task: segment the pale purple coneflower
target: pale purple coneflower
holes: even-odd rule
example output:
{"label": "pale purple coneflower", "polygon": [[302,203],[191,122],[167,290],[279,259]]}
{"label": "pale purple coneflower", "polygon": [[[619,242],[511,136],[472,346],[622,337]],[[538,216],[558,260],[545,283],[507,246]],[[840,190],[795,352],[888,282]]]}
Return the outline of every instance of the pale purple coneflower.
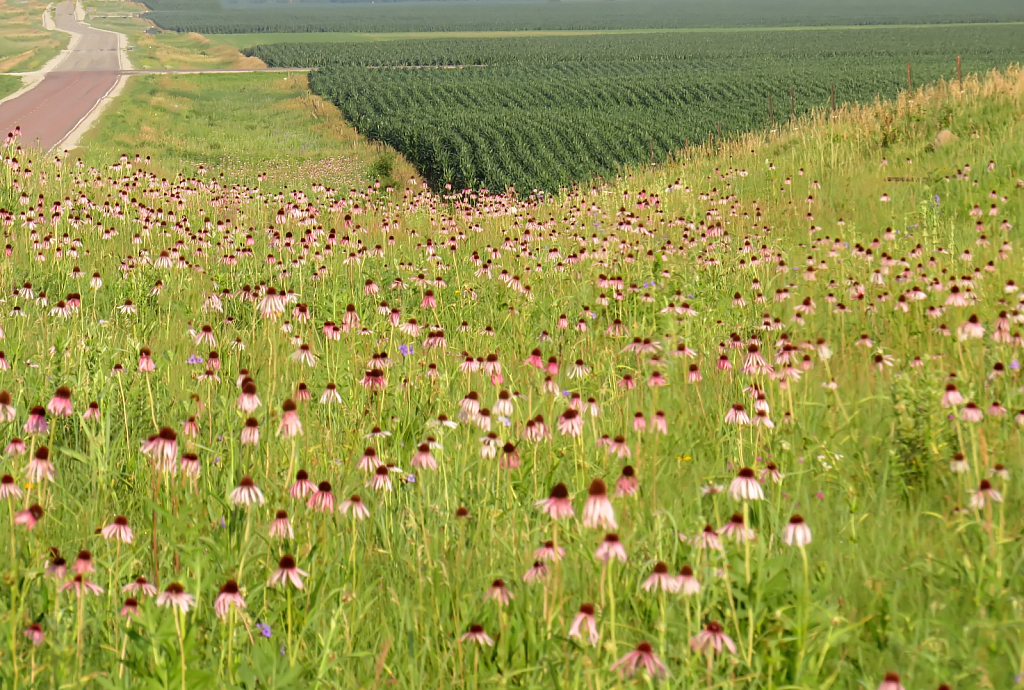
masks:
{"label": "pale purple coneflower", "polygon": [[615,558],[624,563],[627,559],[627,554],[619,538],[616,534],[607,534],[595,551],[595,557],[599,560],[606,563]]}
{"label": "pale purple coneflower", "polygon": [[533,566],[525,572],[521,580],[528,584],[533,584],[545,580],[549,573],[548,567],[542,562],[538,560],[533,562]]}
{"label": "pale purple coneflower", "polygon": [[879,687],[879,690],[904,690],[904,687],[902,686],[899,674],[894,672],[886,673],[882,682]]}
{"label": "pale purple coneflower", "polygon": [[560,433],[572,437],[577,437],[581,435],[583,426],[583,417],[575,410],[570,408],[561,414],[557,421],[557,427]]}
{"label": "pale purple coneflower", "polygon": [[49,458],[49,452],[48,448],[44,446],[40,446],[36,451],[34,457],[24,469],[25,475],[29,482],[34,483],[38,483],[44,479],[48,481],[52,482],[54,478],[54,467]]}
{"label": "pale purple coneflower", "polygon": [[592,529],[618,529],[612,505],[607,495],[607,487],[601,479],[594,479],[588,489],[588,497],[584,507],[582,520],[585,527]]}
{"label": "pale purple coneflower", "polygon": [[201,467],[197,454],[189,452],[182,454],[180,461],[180,467],[183,473],[190,478],[195,479],[199,477],[201,472]]}
{"label": "pale purple coneflower", "polygon": [[113,522],[102,528],[101,533],[104,539],[108,540],[113,539],[122,543],[131,544],[134,537],[133,532],[125,516],[116,516]]}
{"label": "pale purple coneflower", "polygon": [[619,659],[609,668],[613,671],[618,670],[621,677],[632,677],[641,669],[645,670],[648,676],[653,679],[666,677],[668,673],[667,669],[660,659],[654,654],[653,648],[648,642],[641,642],[634,650],[626,654]]}
{"label": "pale purple coneflower", "polygon": [[318,484],[316,492],[312,494],[307,502],[307,507],[320,512],[334,512],[335,498],[332,492],[332,488],[329,482],[325,481]]}
{"label": "pale purple coneflower", "polygon": [[[693,538],[692,542],[695,547],[721,551],[725,550],[718,534],[710,524],[707,524],[701,532]],[[684,535],[680,535],[681,540],[685,540]]]}
{"label": "pale purple coneflower", "polygon": [[730,424],[745,425],[750,424],[750,418],[745,410],[744,404],[737,403],[732,405],[732,406],[725,416],[725,423]]}
{"label": "pale purple coneflower", "polygon": [[308,473],[303,469],[299,469],[296,474],[295,481],[289,489],[289,495],[295,499],[302,499],[316,491],[316,485],[311,482],[308,477]]}
{"label": "pale purple coneflower", "polygon": [[642,588],[646,591],[659,590],[672,593],[678,592],[680,585],[676,577],[670,575],[667,565],[663,562],[658,561],[655,565],[651,574],[642,584]]}
{"label": "pale purple coneflower", "polygon": [[303,581],[303,577],[308,577],[308,573],[298,568],[294,558],[290,555],[284,555],[279,562],[279,566],[272,574],[268,581],[268,586],[276,586],[280,584],[286,584],[289,582],[296,588],[302,590],[304,586]]}
{"label": "pale purple coneflower", "polygon": [[83,575],[79,574],[61,586],[58,590],[61,593],[74,589],[75,594],[80,597],[87,593],[90,593],[97,596],[101,594],[105,591],[101,586],[87,579]]}
{"label": "pale purple coneflower", "polygon": [[556,562],[565,556],[565,550],[561,547],[555,545],[553,541],[547,541],[534,551],[534,558],[547,562]]}
{"label": "pale purple coneflower", "polygon": [[257,388],[255,383],[251,381],[246,381],[242,386],[242,391],[236,402],[237,407],[245,414],[250,414],[256,410],[262,403],[257,394]]}
{"label": "pale purple coneflower", "polygon": [[793,514],[783,532],[783,541],[788,545],[795,546],[802,548],[812,542],[812,536],[810,528],[799,514]]}
{"label": "pale purple coneflower", "polygon": [[508,605],[514,596],[507,587],[502,579],[496,579],[488,589],[485,595],[485,600],[494,600],[501,606]]}
{"label": "pale purple coneflower", "polygon": [[45,640],[45,636],[40,624],[36,623],[31,623],[23,632],[24,636],[29,639],[34,646],[37,647],[41,646]]}
{"label": "pale purple coneflower", "polygon": [[1008,469],[1002,464],[995,464],[988,472],[990,476],[1007,481],[1011,478]]}
{"label": "pale purple coneflower", "polygon": [[296,404],[290,399],[286,399],[282,405],[282,418],[277,431],[277,436],[282,436],[285,438],[292,438],[303,433],[302,423],[299,419],[296,409]]}
{"label": "pale purple coneflower", "polygon": [[82,575],[88,572],[95,572],[95,569],[92,563],[92,554],[87,550],[83,550],[78,553],[72,567],[76,574]]}
{"label": "pale purple coneflower", "polygon": [[721,654],[725,648],[732,654],[736,654],[736,646],[733,640],[725,634],[721,625],[717,622],[711,621],[708,625],[690,640],[691,650],[695,653],[704,653],[708,655]]}
{"label": "pale purple coneflower", "polygon": [[144,347],[140,349],[138,365],[138,372],[147,373],[155,371],[156,367],[149,348]]}
{"label": "pale purple coneflower", "polygon": [[51,558],[44,572],[46,576],[50,577],[57,580],[62,580],[65,576],[67,569],[67,562],[60,554],[57,548],[51,546]]}
{"label": "pale purple coneflower", "polygon": [[259,441],[259,423],[255,418],[249,417],[246,421],[241,432],[240,439],[242,445],[258,445]]}
{"label": "pale purple coneflower", "polygon": [[252,478],[248,476],[244,476],[237,487],[231,491],[229,497],[234,505],[263,505],[265,501],[265,497],[259,488],[255,486]]}
{"label": "pale purple coneflower", "polygon": [[470,642],[485,646],[494,646],[494,641],[484,632],[484,628],[480,625],[474,624],[470,626],[469,630],[460,637],[460,642]]}
{"label": "pale purple coneflower", "polygon": [[12,404],[12,398],[9,392],[5,390],[6,391],[0,391],[0,422],[7,423],[13,422],[16,417],[16,410]]}
{"label": "pale purple coneflower", "polygon": [[728,491],[730,498],[737,501],[742,500],[755,501],[764,499],[763,490],[755,475],[754,471],[750,468],[743,468],[732,481]]}
{"label": "pale purple coneflower", "polygon": [[183,424],[182,434],[187,437],[191,438],[195,438],[198,436],[199,428],[195,416],[190,416]]}
{"label": "pale purple coneflower", "polygon": [[18,499],[23,495],[23,491],[17,484],[12,476],[6,473],[0,480],[0,499]]}
{"label": "pale purple coneflower", "polygon": [[759,474],[759,480],[762,482],[771,481],[776,484],[781,483],[785,475],[782,473],[774,462],[769,461],[761,471]]}
{"label": "pale purple coneflower", "polygon": [[352,495],[349,499],[343,502],[340,507],[342,514],[348,514],[351,510],[352,518],[356,520],[363,520],[369,517],[369,511],[359,495]]}
{"label": "pale purple coneflower", "polygon": [[684,596],[692,596],[700,593],[701,589],[700,583],[695,576],[691,567],[685,564],[676,578],[678,589],[677,591],[681,591]]}
{"label": "pale purple coneflower", "polygon": [[990,503],[1001,503],[1003,500],[1001,493],[993,487],[987,479],[983,479],[980,483],[979,488],[973,492],[969,504],[970,508],[976,510],[980,510]]}
{"label": "pale purple coneflower", "polygon": [[341,396],[337,389],[336,385],[333,383],[328,383],[320,399],[321,404],[339,403],[343,402]]}
{"label": "pale purple coneflower", "polygon": [[157,606],[164,607],[170,606],[178,608],[183,613],[187,613],[195,602],[193,595],[186,593],[182,585],[178,583],[171,583],[166,587],[164,591],[157,596],[156,601]]}
{"label": "pale purple coneflower", "polygon": [[294,531],[289,519],[288,514],[285,510],[278,510],[275,515],[275,519],[271,522],[269,529],[269,536],[272,538],[289,539],[294,539]]}
{"label": "pale purple coneflower", "polygon": [[551,519],[556,520],[567,517],[574,517],[574,512],[568,491],[563,483],[558,483],[551,490],[549,497],[535,502],[535,507],[548,514]]}
{"label": "pale purple coneflower", "polygon": [[627,464],[623,469],[621,474],[616,483],[616,490],[614,495],[616,498],[624,496],[632,496],[637,492],[638,486],[638,480],[635,474],[634,468]]}
{"label": "pale purple coneflower", "polygon": [[376,469],[374,473],[366,483],[367,487],[375,490],[392,491],[392,483],[389,474],[389,468],[385,465],[381,464]]}
{"label": "pale purple coneflower", "polygon": [[120,616],[125,618],[132,617],[136,617],[139,615],[138,602],[135,598],[129,597],[124,600],[124,602],[119,613]]}
{"label": "pale purple coneflower", "polygon": [[946,385],[944,393],[941,400],[942,407],[949,407],[962,405],[964,403],[964,399],[962,395],[958,390],[955,384],[950,383]]}
{"label": "pale purple coneflower", "polygon": [[359,469],[366,471],[374,470],[383,464],[378,457],[374,448],[372,447],[367,447],[364,451],[357,465]]}
{"label": "pale purple coneflower", "polygon": [[231,607],[241,610],[246,610],[246,603],[240,592],[237,582],[233,580],[228,580],[225,584],[220,587],[219,591],[214,603],[214,609],[218,618],[222,620],[227,617]]}
{"label": "pale purple coneflower", "polygon": [[92,421],[99,421],[101,418],[101,412],[98,403],[93,401],[88,404],[86,411],[83,414],[83,420]]}
{"label": "pale purple coneflower", "polygon": [[157,588],[147,581],[145,577],[139,576],[132,582],[122,587],[122,592],[139,596],[146,597],[144,596],[152,597],[157,595]]}
{"label": "pale purple coneflower", "polygon": [[49,429],[48,423],[46,419],[46,411],[44,407],[40,406],[33,406],[30,410],[28,419],[22,428],[25,434],[45,434]]}
{"label": "pale purple coneflower", "polygon": [[438,466],[431,452],[430,446],[426,442],[418,445],[417,450],[411,461],[411,465],[416,468],[433,470],[437,470]]}
{"label": "pale purple coneflower", "polygon": [[568,636],[582,641],[582,629],[585,624],[587,631],[587,641],[592,646],[596,646],[600,638],[595,619],[595,612],[594,605],[590,603],[583,603],[571,624],[568,632]]}
{"label": "pale purple coneflower", "polygon": [[753,530],[746,526],[743,515],[739,513],[734,513],[729,521],[719,530],[722,535],[727,538],[732,538],[739,542],[752,541],[755,537]]}

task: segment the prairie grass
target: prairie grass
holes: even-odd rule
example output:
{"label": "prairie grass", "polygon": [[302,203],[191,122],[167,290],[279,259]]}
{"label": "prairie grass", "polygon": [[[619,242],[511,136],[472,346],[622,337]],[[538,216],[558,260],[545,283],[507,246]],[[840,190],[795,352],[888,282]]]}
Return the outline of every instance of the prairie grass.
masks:
{"label": "prairie grass", "polygon": [[[544,199],[483,194],[437,198],[413,179],[393,192],[366,186],[351,190],[303,169],[305,149],[275,128],[281,104],[294,103],[301,88],[279,75],[215,83],[204,78],[142,79],[92,140],[84,167],[6,148],[0,189],[11,247],[0,268],[7,289],[1,379],[14,410],[3,434],[26,440],[5,450],[10,538],[0,595],[5,687],[647,688],[1009,688],[1024,671],[1021,476],[1020,294],[1021,254],[1013,235],[1024,223],[1023,71],[1012,69],[867,105],[804,117],[792,127],[680,152],[669,162]],[[631,466],[638,493],[610,498],[616,524],[584,507],[599,478],[614,493]],[[668,678],[622,672],[615,661],[636,648],[664,663]],[[535,504],[563,482],[576,516],[555,521]],[[689,596],[648,586],[664,562],[667,588],[687,566],[702,588]],[[568,634],[582,604],[593,604],[596,645]],[[72,415],[47,414],[47,431],[22,431],[32,405],[61,411],[71,399]],[[89,549],[96,595],[71,579],[81,549]],[[24,470],[41,445],[50,449],[53,481]],[[307,574],[301,590],[274,577],[289,556]],[[121,590],[141,575],[159,586],[160,601]],[[605,562],[594,553],[615,532],[627,558]],[[295,537],[269,536],[278,509],[288,511]],[[253,179],[272,153],[290,177]],[[721,654],[697,652],[702,627],[719,637]],[[314,501],[294,484],[300,467],[322,493]],[[802,515],[814,539],[794,543],[793,514]],[[370,512],[364,521],[339,503],[355,493]],[[748,543],[724,536],[741,520],[757,537]],[[773,423],[734,425],[736,406]],[[724,550],[698,547],[708,528],[721,533]],[[257,446],[240,443],[249,416],[261,431]],[[131,544],[116,541],[117,515],[135,531]],[[931,141],[943,126],[959,138],[936,149]],[[35,503],[45,510],[31,532],[24,511]],[[118,615],[128,597],[139,598],[138,615]],[[333,512],[320,511],[328,489],[338,498]],[[423,347],[441,330],[447,346]],[[430,425],[443,413],[457,425]],[[58,299],[80,292],[79,307]],[[538,437],[538,414],[552,434]],[[335,389],[341,402],[319,403]]]}

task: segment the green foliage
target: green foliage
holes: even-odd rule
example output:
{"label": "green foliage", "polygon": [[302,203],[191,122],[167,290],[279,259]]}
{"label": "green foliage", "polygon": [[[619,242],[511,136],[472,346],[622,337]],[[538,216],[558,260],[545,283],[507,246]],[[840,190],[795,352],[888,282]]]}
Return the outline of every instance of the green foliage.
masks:
{"label": "green foliage", "polygon": [[827,106],[834,85],[837,101],[866,101],[893,96],[906,87],[906,62],[912,62],[916,83],[954,77],[958,53],[968,73],[1024,58],[1019,26],[971,26],[864,30],[825,30],[615,35],[473,39],[334,44],[283,44],[257,47],[247,52],[274,66],[320,67],[309,79],[312,91],[334,102],[361,134],[399,150],[436,187],[552,190],[596,176],[614,177],[624,165],[661,160],[691,144],[703,143],[720,130],[724,136],[769,126],[768,94],[772,94],[775,123],[790,120],[790,86],[794,95],[792,110],[796,115]]}
{"label": "green foliage", "polygon": [[659,29],[691,27],[751,27],[1001,22],[1024,20],[1024,6],[1012,0],[975,0],[968,4],[957,0],[906,0],[897,3],[884,0],[858,0],[854,2],[826,3],[808,0],[592,0],[568,2],[520,1],[470,2],[287,2],[248,0],[226,0],[222,6],[217,0],[148,0],[151,11],[143,15],[166,30],[208,33],[327,32],[396,32],[439,31]]}

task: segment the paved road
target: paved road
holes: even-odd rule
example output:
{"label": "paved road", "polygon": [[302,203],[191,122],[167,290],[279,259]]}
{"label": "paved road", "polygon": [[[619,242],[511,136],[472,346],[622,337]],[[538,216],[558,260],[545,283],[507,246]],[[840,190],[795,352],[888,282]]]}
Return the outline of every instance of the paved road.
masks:
{"label": "paved road", "polygon": [[49,149],[61,142],[115,85],[121,72],[119,38],[115,33],[100,31],[79,22],[74,17],[74,3],[66,1],[56,5],[56,27],[81,35],[72,50],[39,84],[22,95],[0,105],[0,137],[20,125],[24,142]]}

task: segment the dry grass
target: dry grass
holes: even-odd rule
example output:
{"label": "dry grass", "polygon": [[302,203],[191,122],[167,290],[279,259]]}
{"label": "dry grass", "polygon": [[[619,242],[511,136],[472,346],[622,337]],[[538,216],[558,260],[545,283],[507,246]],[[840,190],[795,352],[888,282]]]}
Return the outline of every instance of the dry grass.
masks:
{"label": "dry grass", "polygon": [[42,26],[40,18],[48,3],[36,0],[15,3],[8,0],[0,3],[0,72],[31,71],[39,68],[62,50],[68,44],[70,37],[65,33],[45,30]]}

